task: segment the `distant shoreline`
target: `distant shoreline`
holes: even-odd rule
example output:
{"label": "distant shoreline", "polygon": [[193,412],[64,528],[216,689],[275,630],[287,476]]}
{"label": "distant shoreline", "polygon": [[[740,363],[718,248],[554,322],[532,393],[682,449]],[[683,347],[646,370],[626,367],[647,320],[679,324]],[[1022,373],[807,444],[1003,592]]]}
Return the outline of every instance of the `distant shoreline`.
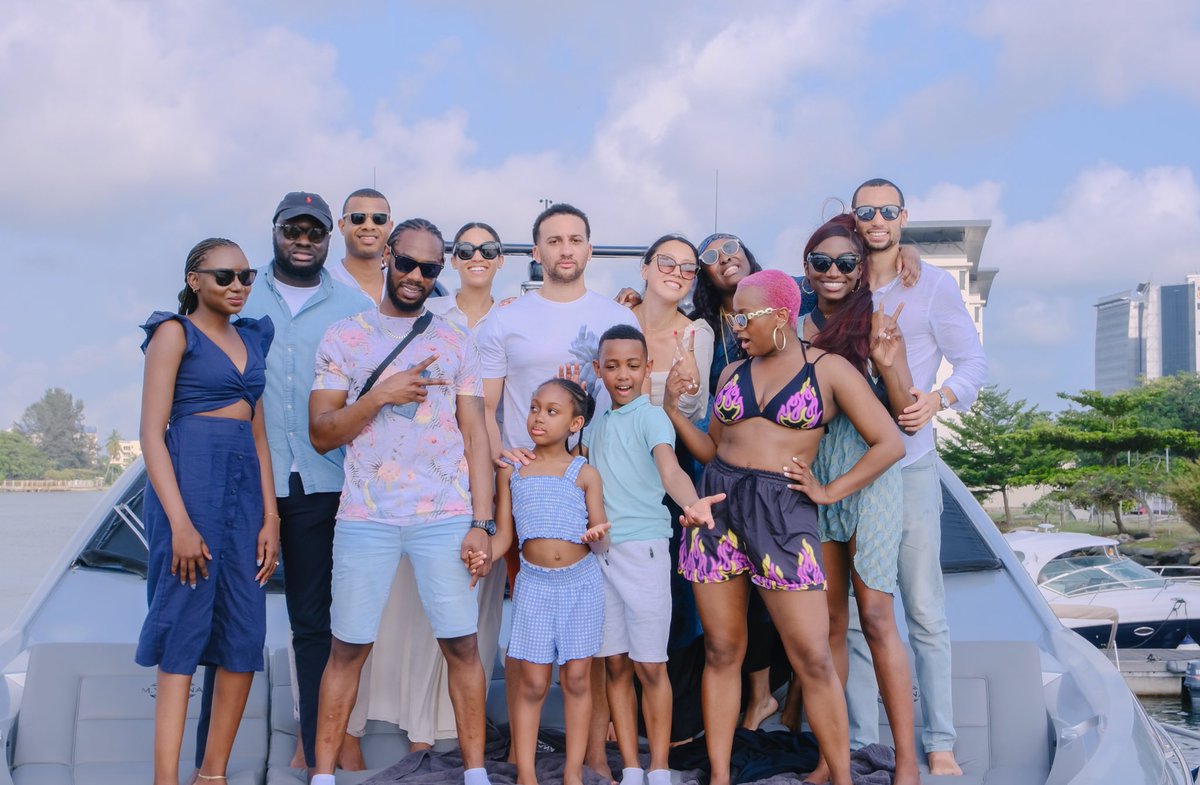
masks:
{"label": "distant shoreline", "polygon": [[30,493],[75,491],[90,492],[102,490],[110,486],[105,484],[102,478],[97,478],[93,480],[7,480],[0,483],[0,493]]}

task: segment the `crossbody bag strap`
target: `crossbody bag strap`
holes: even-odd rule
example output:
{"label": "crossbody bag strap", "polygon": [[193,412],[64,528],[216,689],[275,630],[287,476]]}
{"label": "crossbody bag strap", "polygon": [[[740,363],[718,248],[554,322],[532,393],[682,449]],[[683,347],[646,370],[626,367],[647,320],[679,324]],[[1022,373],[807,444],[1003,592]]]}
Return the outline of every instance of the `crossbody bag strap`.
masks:
{"label": "crossbody bag strap", "polygon": [[415,338],[426,330],[433,318],[432,312],[426,310],[424,314],[418,318],[410,331],[375,369],[368,378],[357,397],[361,398],[366,395],[377,381],[382,373]]}

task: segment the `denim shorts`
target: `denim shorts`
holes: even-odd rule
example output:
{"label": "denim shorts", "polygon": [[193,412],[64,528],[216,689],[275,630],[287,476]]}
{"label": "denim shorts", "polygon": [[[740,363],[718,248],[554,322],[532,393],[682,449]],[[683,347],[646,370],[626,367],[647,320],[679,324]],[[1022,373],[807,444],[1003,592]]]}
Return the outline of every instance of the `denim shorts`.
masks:
{"label": "denim shorts", "polygon": [[461,542],[470,529],[471,517],[459,516],[453,518],[401,526],[368,521],[337,520],[333,546],[331,626],[333,636],[344,642],[359,644],[374,642],[399,561],[406,555],[411,558],[419,595],[436,639],[451,639],[473,634],[477,631],[478,606],[470,585],[471,575],[460,557]]}

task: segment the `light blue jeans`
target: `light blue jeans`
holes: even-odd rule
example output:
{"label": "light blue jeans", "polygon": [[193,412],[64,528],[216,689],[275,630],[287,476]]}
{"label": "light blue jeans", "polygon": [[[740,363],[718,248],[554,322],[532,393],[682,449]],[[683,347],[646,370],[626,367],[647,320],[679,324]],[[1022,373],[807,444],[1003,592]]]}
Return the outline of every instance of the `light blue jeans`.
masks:
{"label": "light blue jeans", "polygon": [[[940,564],[942,493],[936,471],[935,452],[931,451],[902,469],[904,510],[903,529],[899,558],[898,584],[915,661],[916,680],[922,697],[925,719],[921,742],[926,752],[952,750],[956,739],[953,717],[951,677],[951,645],[945,607],[945,594]],[[851,601],[848,638],[849,656],[849,676],[846,692],[850,723],[851,749],[857,749],[878,741],[879,713],[879,693],[870,653],[863,637],[855,603]]]}

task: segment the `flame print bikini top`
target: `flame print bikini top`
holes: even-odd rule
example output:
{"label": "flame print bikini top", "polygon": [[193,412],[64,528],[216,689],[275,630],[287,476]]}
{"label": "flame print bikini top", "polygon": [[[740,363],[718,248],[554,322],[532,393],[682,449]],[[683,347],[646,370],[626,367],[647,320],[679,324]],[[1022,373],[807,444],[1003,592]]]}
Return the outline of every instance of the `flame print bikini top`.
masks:
{"label": "flame print bikini top", "polygon": [[752,359],[745,361],[733,371],[731,376],[714,397],[713,408],[714,415],[725,426],[755,417],[762,417],[782,426],[793,429],[812,430],[823,428],[823,404],[814,371],[815,364],[822,358],[809,362],[805,348],[806,341],[801,346],[805,362],[799,372],[773,397],[761,409],[758,404],[751,372]]}

